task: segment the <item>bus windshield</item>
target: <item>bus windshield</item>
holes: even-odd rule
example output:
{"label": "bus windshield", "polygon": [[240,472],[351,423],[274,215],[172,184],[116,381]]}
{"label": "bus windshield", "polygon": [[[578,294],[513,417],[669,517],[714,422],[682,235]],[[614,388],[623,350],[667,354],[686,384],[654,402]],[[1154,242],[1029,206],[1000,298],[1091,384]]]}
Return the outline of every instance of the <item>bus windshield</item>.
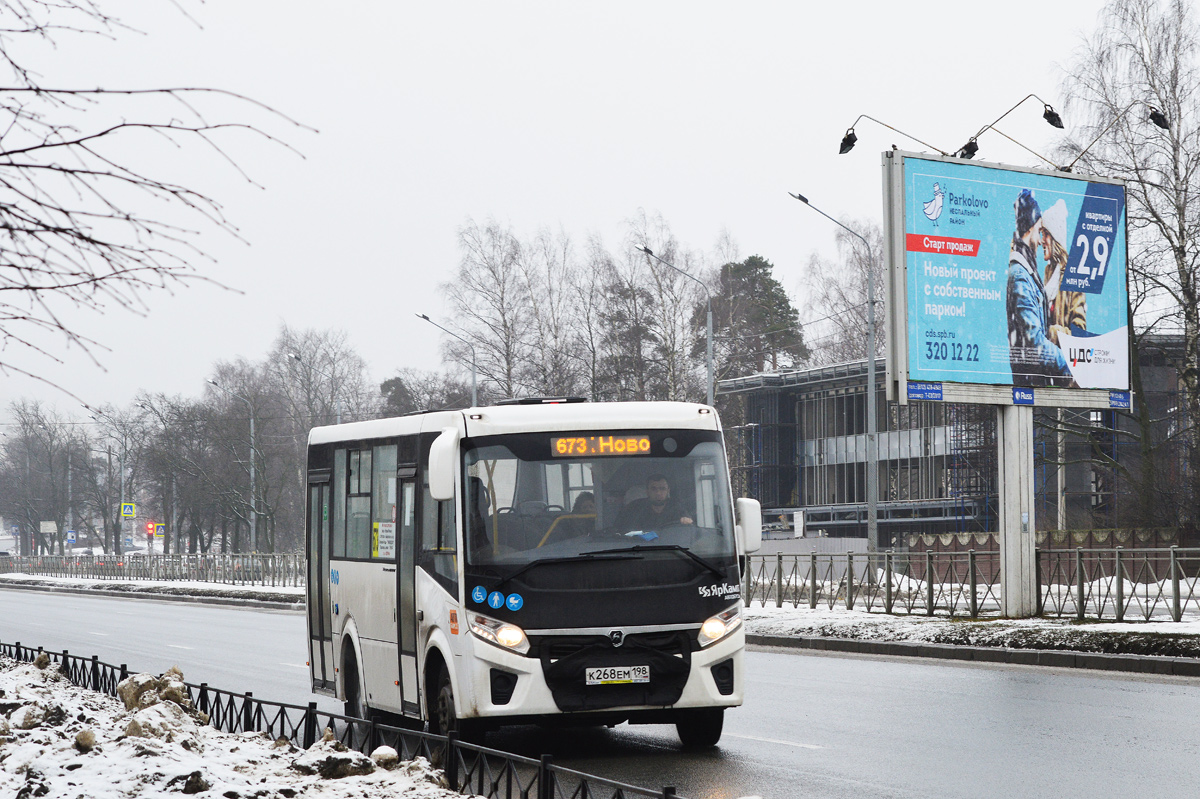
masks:
{"label": "bus windshield", "polygon": [[737,556],[721,435],[715,431],[662,430],[570,434],[548,433],[501,435],[464,441],[466,548],[469,567],[495,566],[502,573],[541,561],[651,552],[681,554],[709,567],[723,568]]}

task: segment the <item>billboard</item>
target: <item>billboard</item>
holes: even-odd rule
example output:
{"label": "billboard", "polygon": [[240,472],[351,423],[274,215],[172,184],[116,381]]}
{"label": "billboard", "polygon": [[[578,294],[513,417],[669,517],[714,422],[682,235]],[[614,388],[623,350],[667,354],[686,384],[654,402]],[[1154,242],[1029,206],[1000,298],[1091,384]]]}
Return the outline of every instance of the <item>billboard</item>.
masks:
{"label": "billboard", "polygon": [[[891,333],[904,340],[891,347],[889,365],[903,381],[925,384],[951,383],[1036,389],[1084,389],[1121,392],[1129,389],[1128,315],[1125,192],[1120,182],[1065,174],[973,163],[957,159],[899,153],[884,153],[892,262]],[[1018,394],[994,392],[999,402]]]}

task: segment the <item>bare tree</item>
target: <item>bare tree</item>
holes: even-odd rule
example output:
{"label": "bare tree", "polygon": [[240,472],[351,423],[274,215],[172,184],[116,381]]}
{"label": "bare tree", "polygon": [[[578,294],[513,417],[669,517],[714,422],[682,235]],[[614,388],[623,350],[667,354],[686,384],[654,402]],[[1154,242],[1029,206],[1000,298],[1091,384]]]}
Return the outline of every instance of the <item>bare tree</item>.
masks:
{"label": "bare tree", "polygon": [[570,239],[564,232],[554,235],[543,229],[532,241],[521,247],[520,267],[525,284],[525,295],[528,299],[531,338],[526,344],[529,360],[525,382],[532,394],[546,396],[564,396],[578,393],[580,364],[572,351],[578,319],[578,293],[575,286],[580,277]]}
{"label": "bare tree", "polygon": [[[1089,172],[1126,180],[1131,287],[1138,333],[1173,331],[1182,334],[1183,352],[1179,373],[1185,428],[1186,485],[1181,508],[1193,508],[1200,497],[1200,33],[1193,4],[1182,0],[1110,0],[1101,13],[1097,30],[1078,53],[1064,84],[1066,118],[1081,116],[1087,120],[1063,148]],[[1195,511],[1186,515],[1194,523]]]}
{"label": "bare tree", "polygon": [[882,330],[884,315],[882,271],[882,233],[877,225],[845,218],[842,222],[860,233],[871,245],[869,250],[859,238],[839,228],[836,237],[838,256],[837,260],[825,260],[815,253],[811,256],[805,277],[808,290],[807,312],[804,316],[805,342],[811,352],[811,362],[815,365],[848,362],[865,358],[867,351],[867,282],[869,274],[875,280],[876,313],[876,357],[883,355],[885,337]]}
{"label": "bare tree", "polygon": [[[528,345],[531,323],[528,288],[520,269],[521,245],[512,230],[492,221],[483,227],[470,220],[458,233],[462,259],[454,279],[443,284],[442,290],[450,303],[450,311],[464,337],[474,345],[478,374],[493,385],[500,397],[509,399],[521,392],[523,370],[529,359]],[[446,342],[446,351],[457,363],[470,364],[472,355],[456,338]],[[446,324],[452,330],[456,324]]]}
{"label": "bare tree", "polygon": [[216,199],[122,158],[130,145],[145,148],[161,141],[178,148],[196,144],[240,171],[224,149],[229,135],[240,132],[271,140],[271,136],[246,122],[214,121],[208,114],[255,110],[283,119],[267,107],[233,93],[201,88],[121,89],[77,88],[43,85],[24,58],[40,43],[51,53],[60,40],[93,33],[113,38],[126,27],[93,0],[0,0],[0,69],[8,68],[7,85],[0,87],[0,269],[0,354],[0,374],[19,373],[39,379],[34,366],[20,366],[20,357],[57,359],[55,340],[79,347],[95,359],[95,350],[102,345],[79,334],[70,316],[78,310],[101,312],[115,308],[143,312],[146,292],[176,287],[201,278],[194,263],[204,258],[198,237],[213,229],[238,235]]}

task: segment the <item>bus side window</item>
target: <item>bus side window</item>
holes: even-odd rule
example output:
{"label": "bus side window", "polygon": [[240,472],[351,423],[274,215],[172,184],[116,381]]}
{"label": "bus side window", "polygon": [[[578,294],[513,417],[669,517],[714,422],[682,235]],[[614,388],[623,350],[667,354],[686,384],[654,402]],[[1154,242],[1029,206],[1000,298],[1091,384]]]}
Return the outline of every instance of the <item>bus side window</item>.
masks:
{"label": "bus side window", "polygon": [[419,565],[430,574],[453,595],[457,597],[457,542],[454,505],[453,501],[435,502],[430,494],[427,471],[421,480],[423,484]]}
{"label": "bus side window", "polygon": [[335,451],[333,479],[331,491],[333,500],[332,533],[332,558],[346,558],[346,531],[347,449],[339,449]]}

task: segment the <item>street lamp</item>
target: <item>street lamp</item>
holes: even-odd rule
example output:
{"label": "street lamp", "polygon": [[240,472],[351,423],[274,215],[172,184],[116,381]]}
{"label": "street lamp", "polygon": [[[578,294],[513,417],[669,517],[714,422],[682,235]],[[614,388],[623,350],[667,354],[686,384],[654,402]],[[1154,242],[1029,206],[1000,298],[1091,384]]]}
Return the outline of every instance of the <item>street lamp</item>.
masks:
{"label": "street lamp", "polygon": [[[128,441],[126,433],[122,431],[121,438],[121,450],[118,457],[120,484],[120,508],[123,512],[125,501],[125,456],[127,455]],[[114,543],[115,554],[122,554],[124,531],[124,516],[119,512],[117,518],[118,526],[117,539]],[[84,408],[93,414],[92,418],[99,423],[99,417],[103,416],[114,422],[113,418],[104,411],[83,404]],[[111,459],[111,453],[107,454]]]}
{"label": "street lamp", "polygon": [[300,354],[295,352],[289,352],[286,357],[289,361],[293,361],[298,364],[304,364],[309,369],[330,380],[331,388],[334,388],[334,398],[336,413],[336,424],[342,424],[342,401],[334,386],[335,380],[331,375],[311,365],[304,362]]}
{"label": "street lamp", "polygon": [[855,131],[855,127],[861,119],[867,119],[939,153],[944,156],[949,157],[948,153],[903,131],[865,114],[861,114],[848,129],[839,146],[839,154],[847,154],[852,150],[858,140]]}
{"label": "street lamp", "polygon": [[846,225],[812,205],[806,197],[797,193],[788,194],[863,242],[867,250],[868,261],[867,282],[867,312],[868,332],[867,377],[868,375],[866,432],[867,438],[867,467],[868,548],[872,551],[878,550],[878,462],[876,404],[876,335],[873,269],[874,261],[872,250],[867,239]]}
{"label": "street lamp", "polygon": [[222,386],[216,381],[212,379],[205,381],[229,396],[242,401],[247,405],[249,413],[250,439],[250,463],[249,467],[250,481],[250,552],[257,552],[256,527],[257,529],[256,473],[255,422],[253,406],[248,399],[232,392]]}
{"label": "street lamp", "polygon": [[706,367],[707,371],[706,386],[707,405],[712,406],[714,402],[714,378],[713,359],[712,298],[709,289],[702,281],[659,257],[646,246],[642,245],[637,249],[665,266],[686,277],[699,285],[705,293],[707,302],[706,341]]}
{"label": "street lamp", "polygon": [[1143,104],[1149,109],[1148,120],[1161,129],[1170,130],[1170,121],[1163,112],[1156,107],[1139,100],[1134,100],[1118,113],[1114,115],[1113,119],[1087,146],[1083,148],[1069,164],[1059,167],[1060,171],[1071,172],[1075,164],[1113,127],[1136,105]]}
{"label": "street lamp", "polygon": [[1051,105],[1035,94],[1031,93],[1018,102],[993,122],[984,126],[968,140],[966,144],[955,153],[955,157],[970,160],[978,151],[977,138],[990,129],[1021,147],[1043,161],[1057,168],[1056,164],[995,127],[998,123],[1029,99],[1035,99],[1043,104],[1043,119],[1052,126],[1062,130],[1064,126],[1060,116]]}
{"label": "street lamp", "polygon": [[476,351],[474,345],[467,339],[435,322],[424,314],[416,314],[417,317],[431,324],[446,333],[456,338],[466,344],[470,348],[472,356],[471,402],[473,407],[478,407],[477,384],[477,368]]}

